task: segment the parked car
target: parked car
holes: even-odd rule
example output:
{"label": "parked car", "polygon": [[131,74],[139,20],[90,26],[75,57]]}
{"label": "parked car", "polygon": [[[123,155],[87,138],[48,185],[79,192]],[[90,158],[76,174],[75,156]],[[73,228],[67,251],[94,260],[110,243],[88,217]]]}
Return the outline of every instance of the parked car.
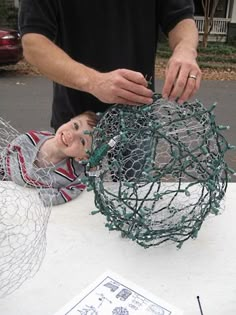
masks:
{"label": "parked car", "polygon": [[18,31],[10,29],[8,29],[0,28],[0,66],[6,65],[15,64],[20,60],[21,60],[23,56],[21,40]]}

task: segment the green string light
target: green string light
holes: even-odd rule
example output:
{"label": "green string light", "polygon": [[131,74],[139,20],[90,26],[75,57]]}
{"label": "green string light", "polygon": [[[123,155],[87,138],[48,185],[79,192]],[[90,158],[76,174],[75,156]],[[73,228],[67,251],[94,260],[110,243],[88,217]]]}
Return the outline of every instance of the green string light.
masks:
{"label": "green string light", "polygon": [[196,238],[205,218],[210,214],[218,214],[222,207],[222,203],[230,176],[234,171],[228,167],[224,159],[227,150],[236,148],[228,144],[221,132],[229,127],[216,125],[214,113],[215,103],[209,110],[198,100],[191,103],[187,102],[180,106],[174,102],[169,102],[161,98],[159,94],[154,94],[153,104],[136,107],[117,104],[107,110],[94,130],[91,154],[86,169],[87,169],[89,186],[95,193],[95,204],[99,212],[106,216],[108,229],[121,231],[123,236],[135,241],[145,248],[162,244],[167,241],[176,242],[179,249],[188,238]]}

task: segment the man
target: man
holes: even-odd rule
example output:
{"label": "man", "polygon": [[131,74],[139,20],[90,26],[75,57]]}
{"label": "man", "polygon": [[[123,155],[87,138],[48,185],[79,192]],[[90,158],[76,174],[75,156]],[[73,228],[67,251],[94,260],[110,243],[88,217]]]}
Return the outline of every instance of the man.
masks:
{"label": "man", "polygon": [[45,76],[54,81],[53,107],[51,125],[55,129],[72,117],[86,110],[103,111],[112,103],[123,103],[133,105],[152,103],[152,93],[147,81],[150,77],[154,78],[155,58],[159,26],[169,38],[169,43],[173,53],[167,65],[165,81],[162,93],[163,97],[173,100],[177,98],[180,104],[192,96],[200,87],[201,73],[196,61],[197,54],[198,34],[193,17],[193,4],[191,0],[176,1],[172,0],[161,1],[153,0],[69,0],[21,0],[19,22],[25,58],[39,69]]}

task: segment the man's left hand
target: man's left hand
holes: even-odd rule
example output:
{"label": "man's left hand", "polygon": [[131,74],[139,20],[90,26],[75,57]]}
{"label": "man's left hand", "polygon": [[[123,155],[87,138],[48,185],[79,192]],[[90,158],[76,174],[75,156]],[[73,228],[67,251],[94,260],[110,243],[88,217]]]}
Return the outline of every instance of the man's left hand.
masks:
{"label": "man's left hand", "polygon": [[196,61],[196,51],[187,47],[177,47],[174,51],[171,57],[168,62],[165,74],[165,80],[162,93],[163,97],[172,101],[178,100],[179,105],[191,98],[196,92],[199,89],[202,75],[199,67]]}

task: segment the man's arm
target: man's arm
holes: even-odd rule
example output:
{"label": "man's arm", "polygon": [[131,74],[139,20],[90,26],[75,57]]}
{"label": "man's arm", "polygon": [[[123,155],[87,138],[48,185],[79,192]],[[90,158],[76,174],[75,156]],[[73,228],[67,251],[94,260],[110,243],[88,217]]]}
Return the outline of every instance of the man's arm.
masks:
{"label": "man's arm", "polygon": [[[198,38],[198,31],[195,24],[194,20],[190,19],[185,19],[180,22],[170,31],[168,35],[169,39],[169,44],[173,52],[171,57],[168,62],[165,77],[165,81],[162,93],[163,97],[173,100],[177,99],[180,104],[192,97],[199,88],[201,80],[201,71],[196,61],[197,54]],[[196,76],[196,80],[193,78],[189,78],[189,74],[190,75]]]}
{"label": "man's arm", "polygon": [[105,73],[101,73],[78,62],[69,57],[65,52],[44,36],[39,34],[31,33],[23,36],[22,40],[25,58],[32,64],[36,66],[39,70],[51,80],[68,87],[90,93],[105,103],[117,103],[138,104],[152,103],[152,92],[148,87],[147,81],[141,73],[125,69],[120,69]]}

